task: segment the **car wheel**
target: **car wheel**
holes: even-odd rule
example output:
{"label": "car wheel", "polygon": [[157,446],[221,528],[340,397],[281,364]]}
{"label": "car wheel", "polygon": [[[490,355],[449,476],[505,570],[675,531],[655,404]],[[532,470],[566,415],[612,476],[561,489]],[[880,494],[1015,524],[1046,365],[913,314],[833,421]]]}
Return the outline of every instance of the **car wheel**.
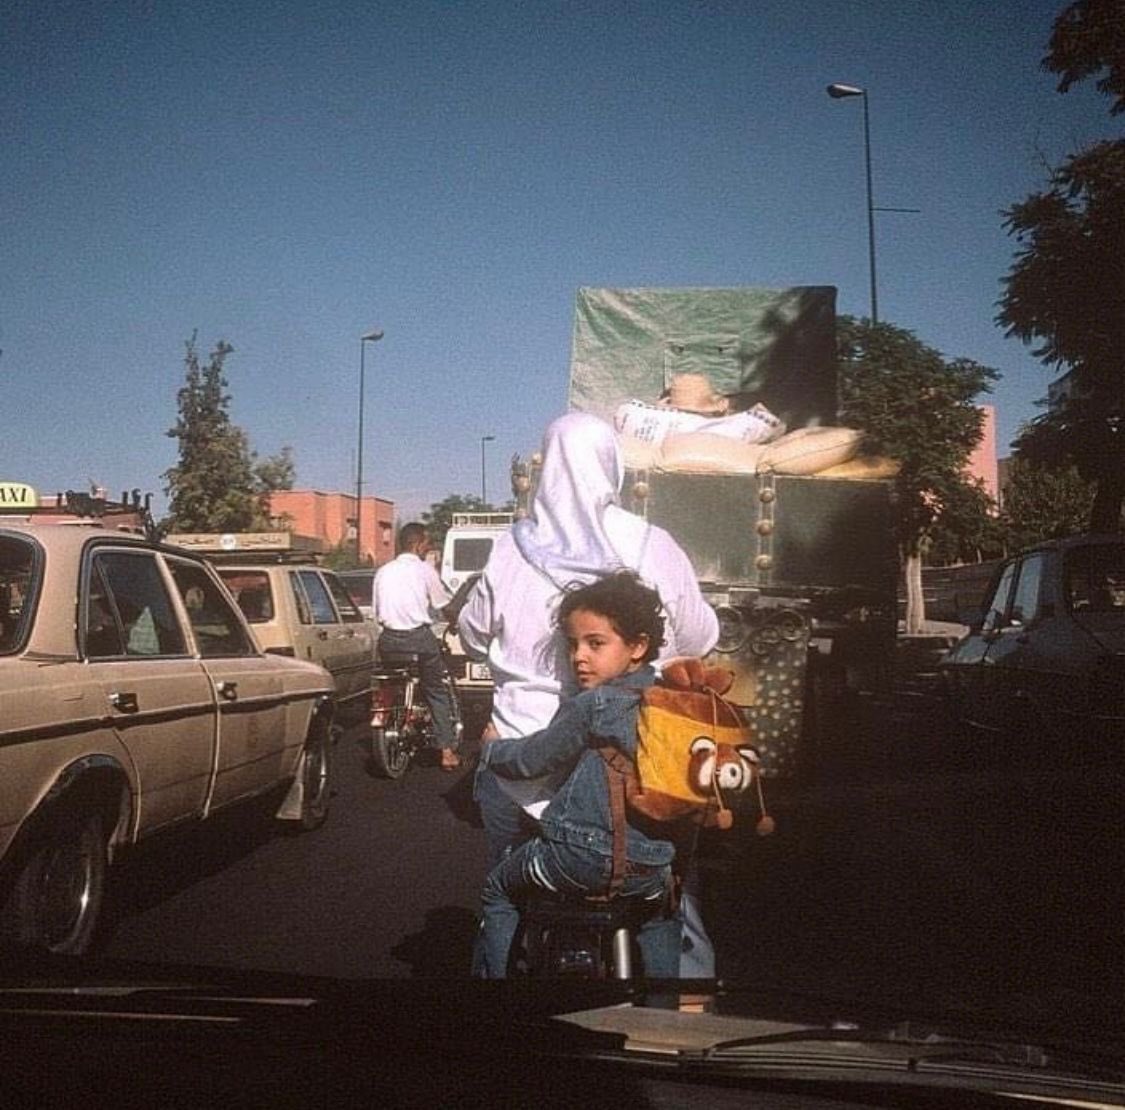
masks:
{"label": "car wheel", "polygon": [[302,830],[311,831],[321,827],[327,819],[331,793],[331,760],[332,732],[315,724],[306,745],[302,762],[303,792],[299,825]]}
{"label": "car wheel", "polygon": [[403,775],[410,763],[410,754],[401,720],[397,715],[391,727],[371,726],[371,762],[374,772],[382,777],[396,779]]}
{"label": "car wheel", "polygon": [[104,899],[108,866],[107,840],[100,814],[67,808],[50,815],[28,847],[12,883],[2,914],[4,934],[17,942],[61,954],[76,955],[88,951],[93,942]]}

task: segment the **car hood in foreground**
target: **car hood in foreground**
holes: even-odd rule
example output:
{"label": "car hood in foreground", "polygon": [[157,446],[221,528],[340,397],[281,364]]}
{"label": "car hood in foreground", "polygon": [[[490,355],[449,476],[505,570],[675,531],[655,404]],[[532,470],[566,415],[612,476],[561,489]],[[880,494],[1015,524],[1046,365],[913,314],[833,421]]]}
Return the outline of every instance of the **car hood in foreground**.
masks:
{"label": "car hood in foreground", "polygon": [[[1119,1021],[1097,1029],[1004,1028],[954,1015],[924,1017],[831,1000],[727,991],[713,983],[668,983],[645,990],[628,984],[551,981],[478,982],[429,980],[347,981],[233,971],[23,958],[18,964],[0,964],[0,1053],[7,1091],[47,1105],[78,1090],[121,1091],[155,1105],[420,1105],[511,1105],[504,1091],[526,1106],[592,1105],[641,1106],[741,1105],[747,1090],[833,1094],[835,1107],[861,1097],[867,1105],[929,1105],[935,1092],[957,1092],[957,1105],[992,1105],[968,1099],[1037,1099],[1046,1104],[1125,1107],[1125,1038]],[[756,1106],[807,1105],[803,1102],[757,1101]]]}

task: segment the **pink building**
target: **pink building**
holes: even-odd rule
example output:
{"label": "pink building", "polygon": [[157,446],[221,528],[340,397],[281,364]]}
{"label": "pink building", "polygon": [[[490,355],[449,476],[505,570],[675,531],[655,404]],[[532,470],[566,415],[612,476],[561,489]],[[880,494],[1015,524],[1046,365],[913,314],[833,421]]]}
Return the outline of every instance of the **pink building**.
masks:
{"label": "pink building", "polygon": [[[345,543],[354,544],[356,499],[353,495],[312,490],[274,491],[269,498],[271,515],[288,518],[288,526],[296,535],[320,539],[327,550]],[[361,528],[361,548],[363,559],[378,566],[394,558],[394,502],[372,496],[365,496],[362,501]]]}
{"label": "pink building", "polygon": [[981,439],[969,459],[968,469],[971,476],[982,481],[985,489],[992,498],[999,503],[1000,493],[999,472],[996,441],[996,418],[994,405],[979,406],[984,416]]}

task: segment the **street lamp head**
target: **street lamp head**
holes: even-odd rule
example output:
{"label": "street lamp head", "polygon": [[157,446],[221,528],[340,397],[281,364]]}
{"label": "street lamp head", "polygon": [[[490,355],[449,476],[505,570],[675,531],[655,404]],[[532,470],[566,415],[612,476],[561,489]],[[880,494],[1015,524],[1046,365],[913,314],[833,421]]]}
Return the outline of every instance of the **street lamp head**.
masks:
{"label": "street lamp head", "polygon": [[366,333],[361,336],[361,342],[366,341],[374,342],[382,339],[384,335],[383,329],[375,329],[367,333]]}
{"label": "street lamp head", "polygon": [[863,88],[851,85],[836,83],[828,85],[826,91],[830,97],[835,99],[858,96],[864,96],[867,91]]}
{"label": "street lamp head", "polygon": [[481,437],[483,442],[491,442],[495,440],[495,435],[486,435]]}

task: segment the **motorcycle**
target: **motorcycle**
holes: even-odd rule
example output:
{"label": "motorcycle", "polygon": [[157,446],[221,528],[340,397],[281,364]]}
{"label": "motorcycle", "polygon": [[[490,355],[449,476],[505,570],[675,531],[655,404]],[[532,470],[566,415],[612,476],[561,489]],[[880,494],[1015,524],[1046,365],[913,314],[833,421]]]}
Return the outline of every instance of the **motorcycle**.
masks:
{"label": "motorcycle", "polygon": [[[369,764],[373,773],[385,778],[396,779],[402,776],[421,752],[434,750],[434,725],[431,711],[422,694],[420,662],[417,654],[385,657],[375,667],[370,732]],[[460,747],[464,726],[457,689],[448,666],[449,649],[446,640],[448,628],[440,639],[445,672],[443,683],[450,698],[456,750]]]}
{"label": "motorcycle", "polygon": [[663,905],[628,897],[602,899],[548,894],[544,892],[532,895],[522,909],[520,931],[514,949],[514,974],[519,976],[630,980],[640,972],[637,933],[649,919],[666,910]]}

